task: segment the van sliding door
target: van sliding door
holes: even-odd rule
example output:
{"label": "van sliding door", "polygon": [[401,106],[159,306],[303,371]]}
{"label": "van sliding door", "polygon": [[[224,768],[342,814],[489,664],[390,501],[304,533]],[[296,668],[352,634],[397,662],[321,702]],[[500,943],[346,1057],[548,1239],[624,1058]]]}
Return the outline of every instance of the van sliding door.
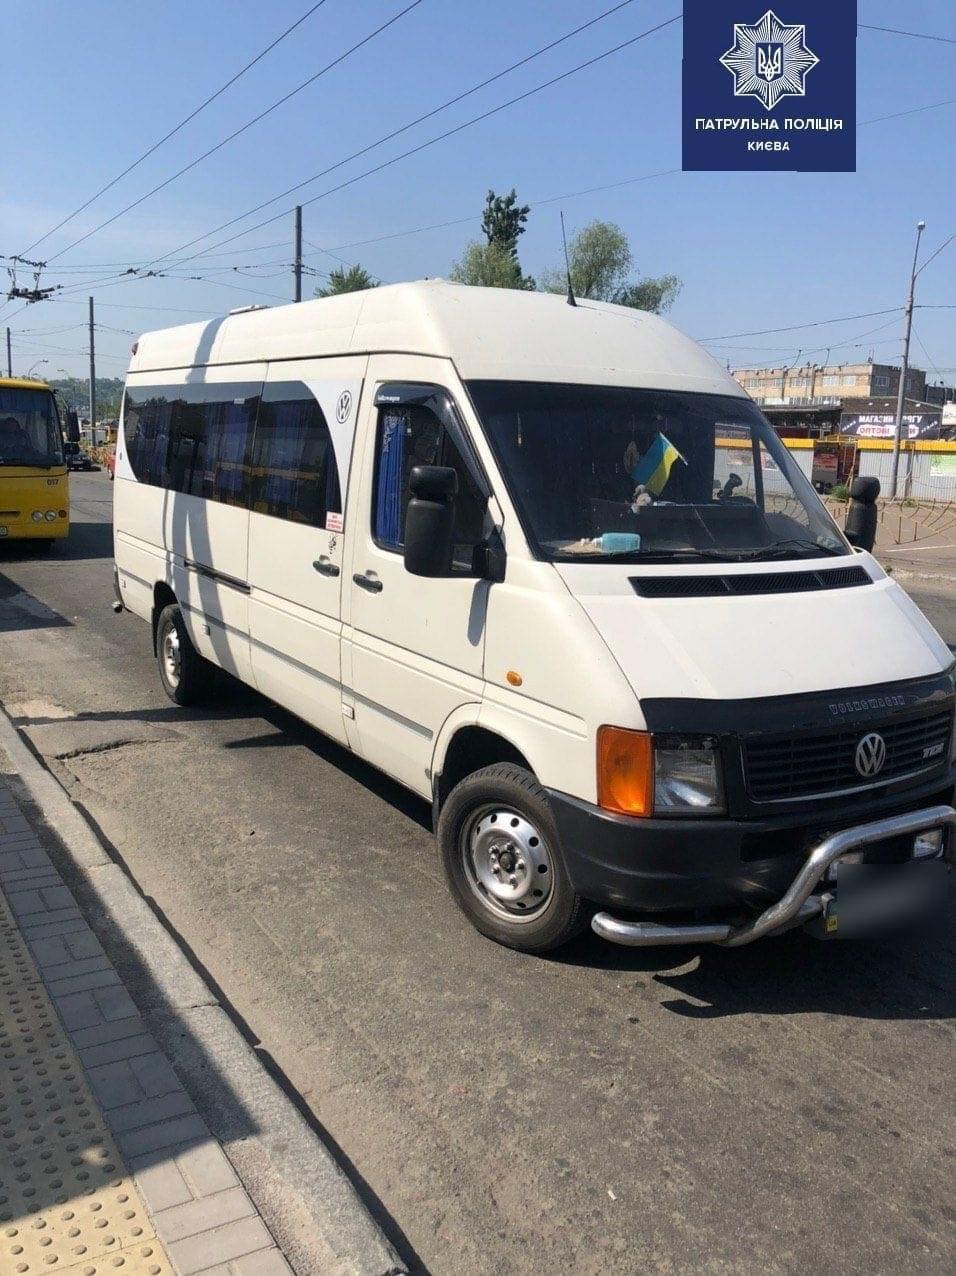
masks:
{"label": "van sliding door", "polygon": [[255,683],[260,690],[337,740],[347,742],[342,714],[341,652],[344,513],[356,420],[367,361],[366,357],[281,361],[269,364],[258,415],[251,463],[252,483],[250,506],[249,559],[251,658]]}
{"label": "van sliding door", "polygon": [[147,450],[152,460],[149,481],[162,484],[164,536],[174,590],[196,650],[244,681],[251,681],[248,599],[248,456],[266,365],[243,365],[194,368],[178,373],[164,374],[164,385],[136,386],[147,410],[154,402],[166,405],[157,418],[164,425]]}

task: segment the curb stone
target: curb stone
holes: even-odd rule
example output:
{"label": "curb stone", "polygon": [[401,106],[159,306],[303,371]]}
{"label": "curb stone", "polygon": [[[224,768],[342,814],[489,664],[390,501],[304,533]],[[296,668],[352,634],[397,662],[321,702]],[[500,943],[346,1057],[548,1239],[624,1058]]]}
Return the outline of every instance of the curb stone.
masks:
{"label": "curb stone", "polygon": [[[404,1276],[408,1271],[347,1178],[313,1129],[265,1069],[254,1051],[122,868],[114,862],[61,785],[30,750],[0,706],[0,749],[90,890],[104,935],[115,934],[145,972],[150,1004],[134,1004],[47,857],[28,832],[9,830],[18,845],[33,841],[7,890],[21,891],[29,914],[30,945],[54,944],[68,933],[71,955],[89,950],[90,958],[46,963],[44,975],[68,1033],[73,1039],[161,1235],[160,1220],[171,1222],[170,1256],[182,1270],[269,1276],[290,1270],[272,1243],[273,1235],[298,1272],[342,1276]],[[137,1127],[138,1104],[158,1085],[152,1100],[160,1099],[156,1124]]]}

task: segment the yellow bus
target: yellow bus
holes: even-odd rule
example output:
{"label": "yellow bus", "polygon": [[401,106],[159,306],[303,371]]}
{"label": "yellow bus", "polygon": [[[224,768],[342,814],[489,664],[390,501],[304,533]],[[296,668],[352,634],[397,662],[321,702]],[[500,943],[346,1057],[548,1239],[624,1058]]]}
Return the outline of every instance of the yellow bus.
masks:
{"label": "yellow bus", "polygon": [[69,485],[60,418],[53,391],[45,383],[28,379],[0,378],[0,540],[30,540],[38,550],[50,550],[56,541],[65,538],[69,531]]}

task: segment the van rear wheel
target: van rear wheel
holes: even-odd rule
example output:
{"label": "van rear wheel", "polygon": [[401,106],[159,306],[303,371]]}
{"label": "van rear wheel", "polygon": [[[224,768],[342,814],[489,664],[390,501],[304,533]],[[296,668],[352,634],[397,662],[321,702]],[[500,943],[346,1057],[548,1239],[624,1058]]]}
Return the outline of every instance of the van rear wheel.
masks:
{"label": "van rear wheel", "polygon": [[161,612],[157,622],[156,649],[161,681],[166,694],[179,706],[196,704],[208,691],[212,667],[195,649],[189,638],[179,605],[169,603]]}
{"label": "van rear wheel", "polygon": [[560,855],[557,832],[546,794],[529,771],[510,762],[485,767],[462,780],[447,798],[438,821],[438,837],[446,876],[457,903],[480,932],[504,945],[528,952],[545,952],[563,945],[583,930],[588,922],[588,904],[573,890]]}

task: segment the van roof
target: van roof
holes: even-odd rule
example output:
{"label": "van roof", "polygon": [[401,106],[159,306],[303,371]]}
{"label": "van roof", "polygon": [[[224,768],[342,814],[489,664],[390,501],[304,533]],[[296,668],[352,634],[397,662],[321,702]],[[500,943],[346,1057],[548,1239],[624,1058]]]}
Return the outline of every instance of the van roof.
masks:
{"label": "van roof", "polygon": [[382,352],[431,355],[451,359],[464,379],[551,381],[673,388],[748,397],[736,380],[701,347],[654,314],[586,299],[571,307],[562,295],[460,285],[438,280],[393,285],[296,304],[255,310],[145,334],[139,340],[129,368],[131,374],[191,367]]}

